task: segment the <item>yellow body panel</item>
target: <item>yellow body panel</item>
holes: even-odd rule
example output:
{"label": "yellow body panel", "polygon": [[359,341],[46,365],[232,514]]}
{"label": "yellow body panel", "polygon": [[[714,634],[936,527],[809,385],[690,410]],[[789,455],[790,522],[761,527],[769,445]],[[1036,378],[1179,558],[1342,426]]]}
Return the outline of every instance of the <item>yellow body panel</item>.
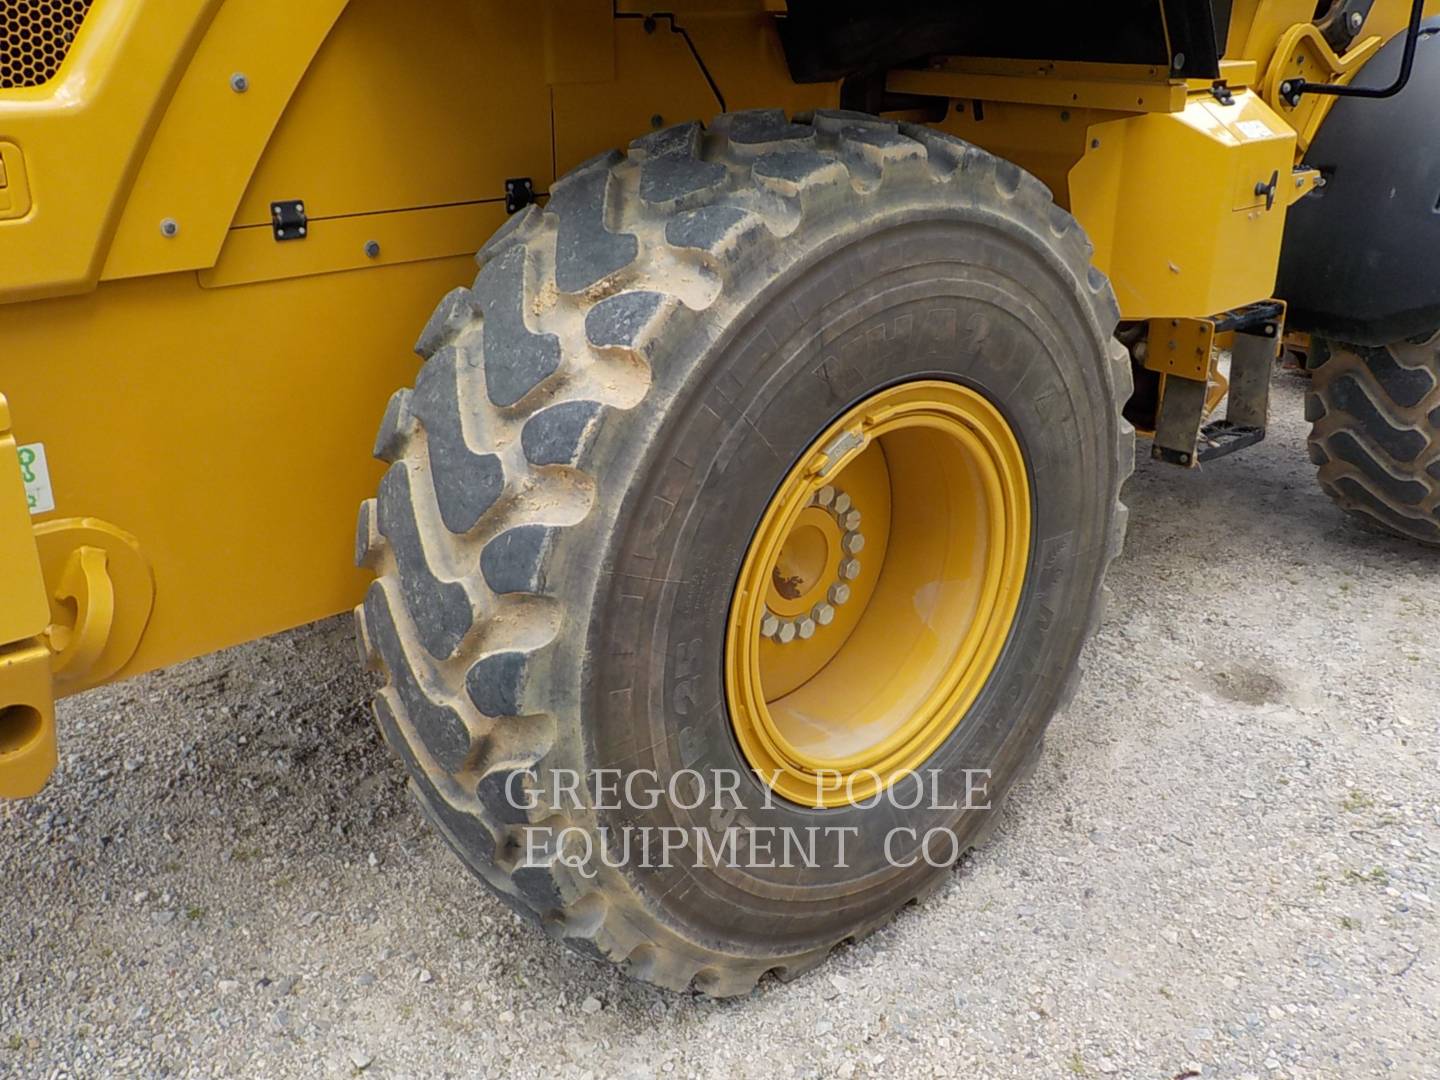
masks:
{"label": "yellow body panel", "polygon": [[[37,553],[30,526],[30,512],[22,477],[27,475],[28,463],[20,458],[17,443],[12,433],[7,399],[0,393],[0,644],[38,635],[46,628],[49,612]],[[19,462],[20,468],[12,467],[11,462]]]}
{"label": "yellow body panel", "polygon": [[412,378],[416,315],[473,272],[470,258],[462,257],[227,288],[203,289],[192,273],[105,284],[88,295],[0,308],[0,339],[7,343],[3,379],[21,440],[45,442],[58,517],[85,515],[107,521],[136,536],[154,568],[155,608],[138,650],[118,675],[125,676],[330,614],[355,601],[364,581],[352,565],[354,507],[374,490],[380,468],[368,456],[378,421],[391,390]]}
{"label": "yellow body panel", "polygon": [[88,15],[57,78],[44,86],[0,92],[0,139],[20,147],[33,203],[26,217],[0,221],[0,303],[21,298],[84,291],[96,283],[125,198],[170,95],[221,0],[102,0]]}
{"label": "yellow body panel", "polygon": [[[1216,313],[1268,296],[1273,288],[1286,208],[1293,188],[1294,132],[1255,95],[1237,93],[1235,106],[1221,106],[1209,94],[1194,95],[1181,113],[1144,115],[1092,126],[1090,149],[1070,174],[1071,207],[1095,243],[1095,264],[1109,275],[1125,318]],[[1277,175],[1285,187],[1269,209],[1255,187]]]}
{"label": "yellow body panel", "polygon": [[[208,267],[214,263],[251,175],[295,89],[347,0],[313,0],[299,6],[288,0],[253,0],[246,4],[223,4],[180,82],[140,168],[101,274],[109,279]],[[256,18],[287,28],[260,47],[252,38]],[[179,227],[172,237],[163,235],[160,224],[168,218]],[[224,131],[225,138],[202,137],[202,132]]]}
{"label": "yellow body panel", "polygon": [[948,58],[924,69],[894,71],[886,80],[891,91],[986,101],[1000,101],[1063,107],[1149,112],[1174,112],[1184,107],[1186,87],[1183,82],[1168,79],[1165,70],[1146,66],[990,60],[965,57]]}

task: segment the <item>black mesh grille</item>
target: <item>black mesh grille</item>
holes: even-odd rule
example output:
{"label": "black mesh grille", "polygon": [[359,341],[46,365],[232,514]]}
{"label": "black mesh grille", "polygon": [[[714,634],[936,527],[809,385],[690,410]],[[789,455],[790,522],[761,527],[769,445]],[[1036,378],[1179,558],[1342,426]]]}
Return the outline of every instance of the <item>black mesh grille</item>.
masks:
{"label": "black mesh grille", "polygon": [[0,90],[43,85],[55,75],[68,52],[78,30],[91,6],[91,0],[0,0]]}

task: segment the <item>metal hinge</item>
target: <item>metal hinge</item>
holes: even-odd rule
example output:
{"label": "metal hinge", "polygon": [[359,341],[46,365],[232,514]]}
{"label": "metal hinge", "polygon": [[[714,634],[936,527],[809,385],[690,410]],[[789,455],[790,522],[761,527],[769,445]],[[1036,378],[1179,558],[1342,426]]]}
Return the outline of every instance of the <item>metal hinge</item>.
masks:
{"label": "metal hinge", "polygon": [[308,223],[303,200],[284,200],[271,202],[272,226],[275,240],[280,241],[303,239],[308,233]]}
{"label": "metal hinge", "polygon": [[513,214],[534,202],[534,191],[533,182],[530,177],[518,177],[505,180],[506,210],[508,214]]}

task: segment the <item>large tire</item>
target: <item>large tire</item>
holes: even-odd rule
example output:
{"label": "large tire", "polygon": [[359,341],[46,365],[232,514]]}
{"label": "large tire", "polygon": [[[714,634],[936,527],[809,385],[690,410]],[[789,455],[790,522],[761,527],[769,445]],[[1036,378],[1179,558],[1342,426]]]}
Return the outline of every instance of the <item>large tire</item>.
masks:
{"label": "large tire", "polygon": [[[726,995],[746,992],[767,971],[790,977],[818,963],[838,941],[860,937],[944,878],[944,869],[882,862],[878,840],[900,812],[886,805],[816,811],[764,796],[727,723],[721,666],[728,603],[748,540],[771,492],[815,436],[861,394],[908,377],[945,378],[980,390],[1009,417],[1029,464],[1034,518],[1028,572],[1007,646],[981,696],[929,762],[944,770],[990,767],[995,806],[1035,756],[1050,716],[1076,683],[1078,652],[1100,616],[1103,574],[1124,538],[1120,487],[1133,465],[1133,431],[1119,416],[1130,386],[1129,362],[1112,337],[1118,308],[1079,228],[1031,175],[970,145],[925,128],[830,112],[789,123],[779,111],[756,111],[663,130],[582,166],[555,184],[547,207],[520,213],[481,251],[475,284],[447,295],[416,344],[425,362],[413,389],[396,392],[383,421],[375,452],[392,466],[360,514],[356,558],[379,575],[357,613],[361,653],[388,677],[374,704],[380,727],[409,770],[421,806],[468,865],[507,902],[568,944],[662,987]],[[737,816],[686,814],[670,802],[621,813],[549,799],[527,812],[505,794],[513,774],[616,767],[657,769],[661,785],[680,768],[736,767],[746,775],[744,825],[857,825],[859,839],[844,868],[823,850],[820,870],[603,867],[590,879],[558,859],[553,846],[528,850],[534,828],[688,824],[720,830]],[[964,849],[982,837],[995,812],[920,809],[900,822],[953,828]]]}
{"label": "large tire", "polygon": [[1440,545],[1440,332],[1425,340],[1399,342],[1379,348],[1316,342],[1310,358],[1311,389],[1306,398],[1306,419],[1312,422],[1308,446],[1311,459],[1317,466],[1320,485],[1340,507],[1367,523],[1397,535],[1432,545]]}

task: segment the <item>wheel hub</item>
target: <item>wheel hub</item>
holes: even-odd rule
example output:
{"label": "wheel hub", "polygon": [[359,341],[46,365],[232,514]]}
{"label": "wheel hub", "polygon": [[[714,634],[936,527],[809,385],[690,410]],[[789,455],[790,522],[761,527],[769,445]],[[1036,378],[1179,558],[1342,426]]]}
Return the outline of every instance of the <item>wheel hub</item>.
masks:
{"label": "wheel hub", "polygon": [[921,764],[956,727],[992,671],[1009,631],[1025,576],[1030,538],[1029,490],[1022,453],[1009,425],[990,402],[970,389],[946,382],[920,381],[887,388],[853,407],[820,436],[781,484],[750,543],[732,604],[726,642],[726,691],[733,728],[747,760],[781,795],[803,805],[834,806],[867,798]]}

